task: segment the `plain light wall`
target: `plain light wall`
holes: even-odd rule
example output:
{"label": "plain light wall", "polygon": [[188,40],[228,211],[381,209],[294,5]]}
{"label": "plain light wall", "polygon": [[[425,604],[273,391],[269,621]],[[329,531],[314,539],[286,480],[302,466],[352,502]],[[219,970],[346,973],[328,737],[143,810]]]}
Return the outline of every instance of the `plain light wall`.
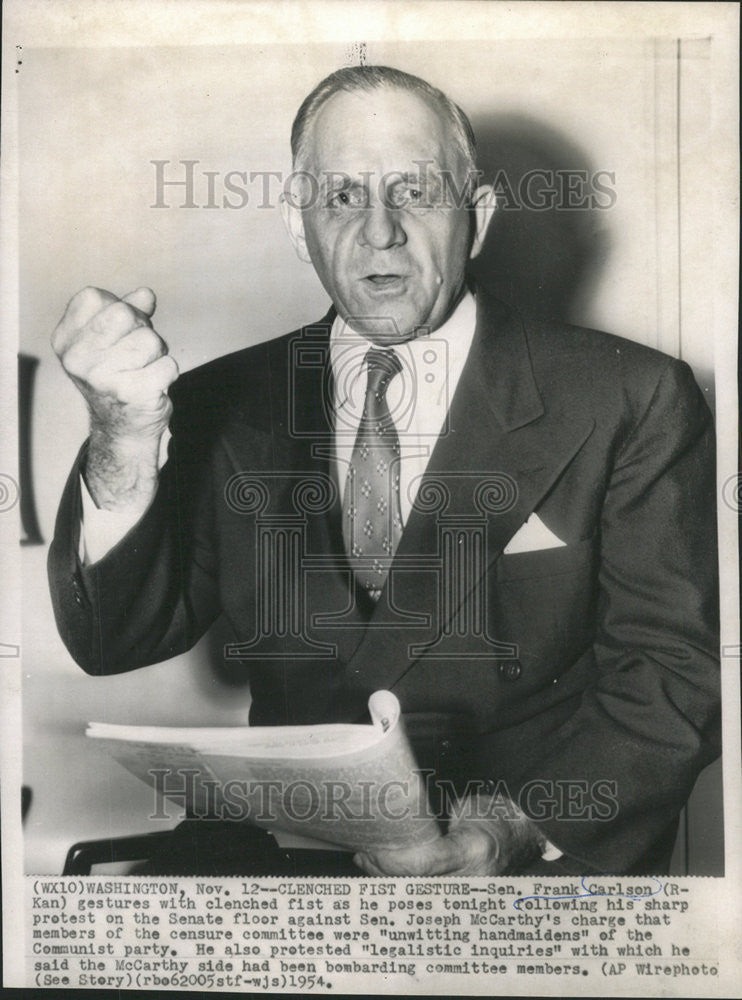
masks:
{"label": "plain light wall", "polygon": [[[180,208],[182,189],[167,188],[168,208],[155,208],[155,160],[169,160],[168,177],[183,176],[182,160],[197,160],[195,198],[199,206],[208,203],[206,171],[216,172],[215,191],[221,201],[225,173],[290,171],[288,139],[292,118],[303,97],[326,73],[359,60],[358,46],[328,45],[25,50],[20,88],[20,148],[21,350],[39,358],[33,410],[33,466],[41,532],[49,541],[57,503],[72,460],[87,431],[84,405],[50,350],[49,336],[73,292],[90,283],[121,294],[145,283],[156,290],[159,303],[154,322],[183,371],[235,349],[282,334],[325,313],[328,301],[310,266],[298,262],[284,234],[272,183],[272,206],[264,208],[260,178],[247,185],[250,201],[244,208]],[[686,358],[712,402],[713,331],[705,309],[704,288],[713,278],[704,246],[703,204],[689,196],[702,173],[709,118],[705,44],[634,40],[368,44],[365,61],[390,64],[425,77],[466,108],[482,138],[487,170],[505,164],[508,174],[531,167],[602,170],[615,175],[615,204],[607,211],[502,214],[495,218],[480,272],[499,294],[537,312],[558,311],[562,319],[615,332]],[[226,684],[209,665],[214,643],[206,639],[192,653],[161,665],[114,678],[89,678],[71,661],[54,627],[45,574],[46,546],[24,548],[24,773],[35,794],[26,829],[28,871],[59,872],[66,848],[75,840],[150,829],[151,792],[88,747],[82,734],[87,720],[148,723],[239,724],[246,720],[250,693],[243,683]]]}

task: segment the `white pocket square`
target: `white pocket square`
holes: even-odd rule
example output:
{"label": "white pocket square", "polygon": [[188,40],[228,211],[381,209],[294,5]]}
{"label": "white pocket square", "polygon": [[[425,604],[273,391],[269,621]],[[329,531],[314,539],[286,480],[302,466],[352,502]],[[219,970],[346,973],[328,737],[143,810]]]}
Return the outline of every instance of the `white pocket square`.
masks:
{"label": "white pocket square", "polygon": [[545,525],[535,512],[528,519],[513,536],[504,549],[504,554],[512,554],[567,546],[564,542]]}

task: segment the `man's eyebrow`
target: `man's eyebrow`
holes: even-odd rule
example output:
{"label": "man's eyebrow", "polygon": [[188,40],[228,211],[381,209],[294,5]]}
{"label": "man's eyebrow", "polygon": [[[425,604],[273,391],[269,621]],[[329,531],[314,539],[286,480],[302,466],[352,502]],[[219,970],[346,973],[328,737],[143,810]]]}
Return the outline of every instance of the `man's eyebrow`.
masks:
{"label": "man's eyebrow", "polygon": [[347,189],[353,187],[362,187],[366,184],[366,179],[353,178],[347,174],[339,171],[328,171],[324,173],[322,180],[322,187],[327,190]]}
{"label": "man's eyebrow", "polygon": [[431,180],[437,183],[440,179],[441,173],[437,168],[429,166],[420,171],[392,171],[387,175],[387,179],[393,184],[399,183],[412,184],[421,184],[428,180]]}

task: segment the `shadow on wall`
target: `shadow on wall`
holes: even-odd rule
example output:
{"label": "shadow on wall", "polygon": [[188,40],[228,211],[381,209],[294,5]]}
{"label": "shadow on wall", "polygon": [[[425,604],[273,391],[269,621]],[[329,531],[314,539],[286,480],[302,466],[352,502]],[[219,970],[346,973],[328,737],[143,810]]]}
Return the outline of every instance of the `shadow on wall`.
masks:
{"label": "shadow on wall", "polygon": [[481,253],[471,266],[471,273],[494,294],[530,317],[556,320],[579,324],[603,271],[610,248],[608,210],[614,202],[611,180],[604,172],[597,174],[584,151],[545,124],[522,116],[505,115],[472,122],[478,139],[478,159],[485,183],[493,183],[498,195],[498,208]]}
{"label": "shadow on wall", "polygon": [[[591,306],[599,284],[606,272],[611,250],[611,209],[615,202],[615,175],[597,169],[583,150],[545,123],[518,115],[504,115],[472,120],[478,143],[478,159],[484,183],[493,183],[498,195],[498,207],[481,253],[470,265],[470,273],[496,296],[529,317],[590,326]],[[711,411],[715,412],[715,385],[713,368],[696,364],[693,371]]]}

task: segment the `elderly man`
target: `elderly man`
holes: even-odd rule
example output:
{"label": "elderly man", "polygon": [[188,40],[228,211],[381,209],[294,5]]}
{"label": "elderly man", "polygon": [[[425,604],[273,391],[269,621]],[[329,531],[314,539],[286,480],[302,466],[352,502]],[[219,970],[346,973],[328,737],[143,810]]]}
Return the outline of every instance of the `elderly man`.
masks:
{"label": "elderly man", "polygon": [[[492,187],[476,184],[473,133],[464,112],[424,81],[386,67],[358,67],[331,74],[302,103],[291,134],[295,169],[282,204],[286,226],[300,259],[312,263],[334,306],[323,320],[290,335],[219,359],[181,377],[151,323],[155,295],[144,287],[120,299],[90,288],[73,297],[54,335],[54,347],[89,406],[91,431],[64,493],[49,563],[58,627],[74,658],[91,674],[116,673],[160,661],[189,649],[221,612],[229,619],[252,684],[251,724],[264,725],[362,720],[370,692],[389,687],[400,699],[421,763],[462,797],[446,835],[432,845],[356,855],[355,863],[368,874],[445,874],[659,872],[667,867],[679,814],[700,769],[718,754],[718,679],[712,420],[687,366],[659,353],[603,333],[523,319],[467,281],[466,264],[481,249],[495,203]],[[259,528],[265,513],[302,522],[299,562],[266,560]],[[290,596],[271,604],[272,581],[283,575]],[[171,421],[168,463],[159,469],[160,440]],[[315,489],[305,504],[297,500],[301,483]],[[294,627],[271,619],[291,610]]]}

